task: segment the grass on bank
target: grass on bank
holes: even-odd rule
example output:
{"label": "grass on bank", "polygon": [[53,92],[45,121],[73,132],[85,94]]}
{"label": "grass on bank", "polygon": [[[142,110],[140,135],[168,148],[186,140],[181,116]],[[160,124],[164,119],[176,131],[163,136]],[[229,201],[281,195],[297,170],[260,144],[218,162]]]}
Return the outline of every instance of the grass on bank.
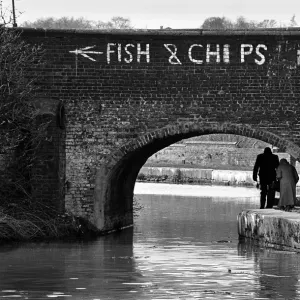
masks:
{"label": "grass on bank", "polygon": [[[86,219],[82,217],[75,216],[70,213],[59,214],[50,207],[39,203],[29,204],[19,203],[17,204],[7,204],[3,206],[0,206],[0,241],[20,241],[53,240],[62,240],[91,239],[105,234],[106,232],[102,232]],[[133,201],[133,217],[135,218],[139,216],[140,212],[143,208],[138,199],[134,196]]]}
{"label": "grass on bank", "polygon": [[76,217],[70,214],[58,214],[56,213],[48,207],[36,208],[17,205],[11,205],[7,207],[0,207],[0,241],[20,241],[43,240],[51,239],[74,238],[79,238],[81,237],[95,235],[97,231],[88,221],[80,217]]}

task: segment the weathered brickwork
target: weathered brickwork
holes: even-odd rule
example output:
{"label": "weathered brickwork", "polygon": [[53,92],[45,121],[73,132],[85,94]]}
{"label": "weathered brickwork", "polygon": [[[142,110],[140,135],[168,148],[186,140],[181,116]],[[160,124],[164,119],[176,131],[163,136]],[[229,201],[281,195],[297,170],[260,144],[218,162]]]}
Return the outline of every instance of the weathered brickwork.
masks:
{"label": "weathered brickwork", "polygon": [[23,29],[23,37],[29,42],[43,45],[46,62],[40,71],[40,83],[44,94],[52,101],[60,101],[64,104],[66,115],[65,146],[59,146],[60,156],[66,161],[60,167],[65,169],[65,179],[61,174],[59,181],[65,180],[65,205],[67,209],[91,219],[101,229],[109,229],[132,224],[132,201],[134,184],[138,172],[149,156],[169,145],[184,138],[214,133],[228,133],[252,137],[270,143],[299,160],[300,156],[300,51],[300,33],[298,29],[293,30],[214,32],[197,30],[159,31],[68,31]]}

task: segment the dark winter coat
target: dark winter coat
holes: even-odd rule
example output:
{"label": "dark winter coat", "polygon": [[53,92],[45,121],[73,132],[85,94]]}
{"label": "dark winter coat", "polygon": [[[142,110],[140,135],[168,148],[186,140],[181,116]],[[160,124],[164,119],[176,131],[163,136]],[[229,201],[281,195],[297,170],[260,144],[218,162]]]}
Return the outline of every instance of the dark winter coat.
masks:
{"label": "dark winter coat", "polygon": [[278,167],[279,163],[279,159],[277,155],[270,153],[263,153],[258,155],[254,166],[253,173],[253,180],[257,182],[257,174],[259,177],[261,185],[262,184],[269,184],[276,180],[276,168]]}

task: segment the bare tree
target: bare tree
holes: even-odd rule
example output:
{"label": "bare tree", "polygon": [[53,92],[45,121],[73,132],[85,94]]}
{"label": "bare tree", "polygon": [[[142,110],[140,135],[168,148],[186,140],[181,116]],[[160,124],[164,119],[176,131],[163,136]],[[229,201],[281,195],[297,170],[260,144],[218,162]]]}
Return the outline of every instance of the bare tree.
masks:
{"label": "bare tree", "polygon": [[272,28],[279,27],[276,20],[272,19],[266,19],[261,22],[257,23],[256,28]]}
{"label": "bare tree", "polygon": [[56,19],[52,17],[48,17],[50,18],[40,18],[33,22],[25,21],[27,22],[22,23],[22,27],[38,28],[55,29],[90,29],[94,28],[92,22],[83,18],[63,17]]}
{"label": "bare tree", "polygon": [[232,22],[228,19],[224,17],[212,17],[205,19],[205,20],[202,25],[201,28],[206,29],[222,30],[227,29],[232,29],[233,27],[233,26]]}
{"label": "bare tree", "polygon": [[212,17],[205,19],[205,20],[200,28],[207,29],[221,30],[228,29],[246,29],[265,28],[271,28],[278,27],[278,22],[277,24],[276,20],[271,19],[267,19],[260,22],[256,22],[251,20],[247,20],[244,16],[240,16],[235,20],[237,21],[232,21],[224,17]]}
{"label": "bare tree", "polygon": [[295,14],[294,14],[291,19],[290,22],[289,26],[292,27],[297,27],[298,25],[298,23],[297,23]]}
{"label": "bare tree", "polygon": [[51,17],[47,18],[41,18],[33,22],[27,21],[20,25],[23,27],[37,28],[56,29],[128,29],[133,28],[131,24],[130,19],[117,16],[111,19],[111,20],[107,22],[99,21],[94,21],[83,18],[66,17],[62,17],[57,19]]}
{"label": "bare tree", "polygon": [[236,21],[233,25],[234,28],[237,29],[252,29],[257,27],[256,23],[254,21],[250,21],[245,18],[246,17],[240,16],[236,19]]}
{"label": "bare tree", "polygon": [[131,29],[132,27],[130,19],[122,17],[121,17],[116,16],[112,18],[111,21],[113,28],[120,29]]}
{"label": "bare tree", "polygon": [[0,27],[7,26],[12,26],[13,24],[13,14],[11,10],[3,6],[3,2],[4,1],[0,0]]}

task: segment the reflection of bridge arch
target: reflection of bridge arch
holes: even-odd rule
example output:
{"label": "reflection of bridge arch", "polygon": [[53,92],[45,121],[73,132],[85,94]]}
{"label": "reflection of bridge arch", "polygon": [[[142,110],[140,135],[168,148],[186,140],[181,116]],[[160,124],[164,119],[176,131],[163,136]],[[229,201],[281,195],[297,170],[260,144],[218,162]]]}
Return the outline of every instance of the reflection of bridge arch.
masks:
{"label": "reflection of bridge arch", "polygon": [[94,211],[94,221],[98,228],[106,230],[127,226],[133,223],[132,207],[133,201],[133,192],[136,178],[141,168],[150,156],[162,149],[180,140],[196,136],[216,133],[240,135],[257,139],[271,144],[279,148],[279,151],[287,153],[299,161],[300,157],[300,147],[290,142],[279,136],[264,130],[245,125],[231,123],[205,122],[194,123],[189,122],[169,126],[149,132],[124,145],[107,158],[104,165],[97,169],[95,188]]}

